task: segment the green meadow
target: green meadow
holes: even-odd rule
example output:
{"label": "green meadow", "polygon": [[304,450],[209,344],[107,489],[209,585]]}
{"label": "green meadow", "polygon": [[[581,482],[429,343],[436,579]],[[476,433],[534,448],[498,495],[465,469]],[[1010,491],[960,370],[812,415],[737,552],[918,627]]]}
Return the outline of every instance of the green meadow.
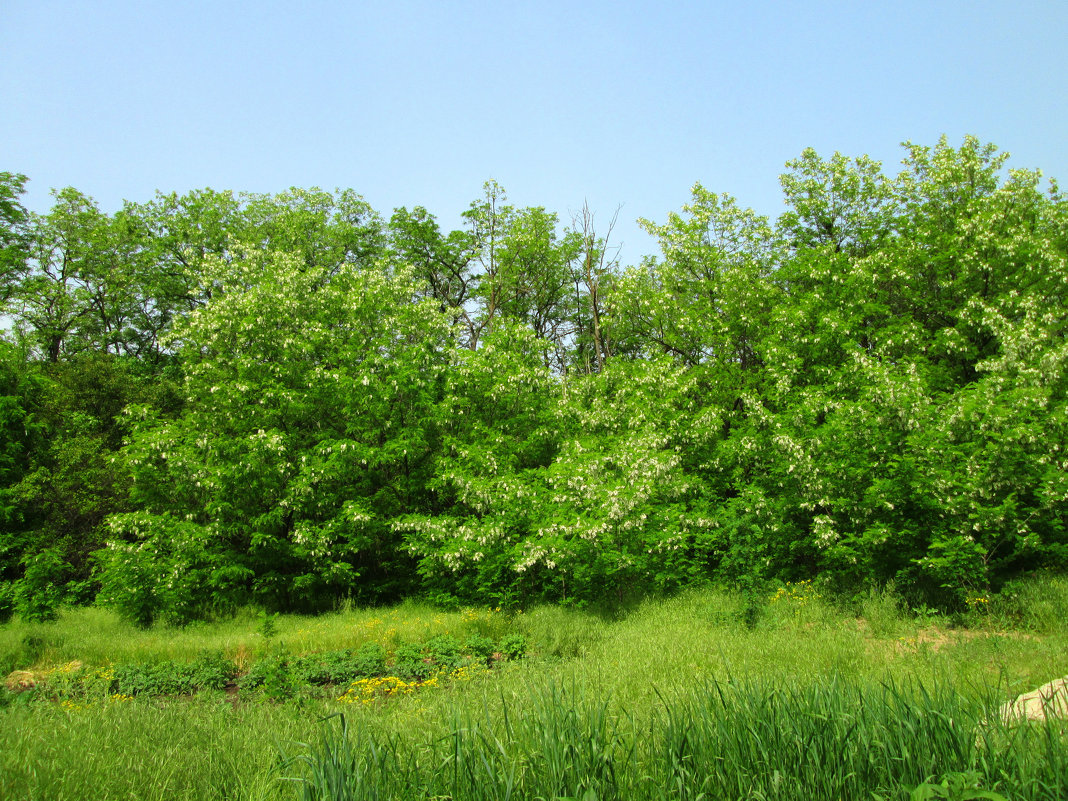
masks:
{"label": "green meadow", "polygon": [[1008,724],[998,714],[999,705],[1068,671],[1068,579],[1037,575],[969,603],[968,611],[949,618],[925,608],[907,609],[892,591],[874,592],[846,603],[825,598],[809,583],[784,585],[754,599],[711,588],[646,602],[610,614],[556,607],[446,611],[413,603],[387,608],[342,610],[316,617],[244,613],[222,621],[138,630],[99,607],[66,610],[52,623],[11,622],[0,627],[0,664],[9,685],[0,692],[0,796],[6,799],[663,799],[866,799],[961,798],[1056,799],[1068,796],[1068,735],[1062,722]]}

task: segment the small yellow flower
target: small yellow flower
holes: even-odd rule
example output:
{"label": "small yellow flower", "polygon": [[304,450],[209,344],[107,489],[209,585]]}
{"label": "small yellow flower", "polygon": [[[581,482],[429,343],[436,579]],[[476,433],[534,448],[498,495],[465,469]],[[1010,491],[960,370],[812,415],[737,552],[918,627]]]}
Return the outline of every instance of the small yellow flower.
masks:
{"label": "small yellow flower", "polygon": [[388,698],[397,695],[406,695],[418,688],[419,684],[415,681],[410,683],[393,676],[387,676],[370,679],[360,679],[353,682],[348,689],[338,700],[343,703],[358,703],[369,704],[378,697]]}

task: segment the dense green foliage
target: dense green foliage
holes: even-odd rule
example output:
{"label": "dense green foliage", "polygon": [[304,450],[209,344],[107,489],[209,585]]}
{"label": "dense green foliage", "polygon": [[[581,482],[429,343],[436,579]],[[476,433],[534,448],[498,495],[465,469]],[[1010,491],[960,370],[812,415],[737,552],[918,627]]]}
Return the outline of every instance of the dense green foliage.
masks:
{"label": "dense green foliage", "polygon": [[397,209],[387,222],[351,191],[293,190],[273,197],[206,191],[156,197],[108,216],[76,189],[59,190],[49,215],[28,214],[19,203],[26,177],[0,172],[0,310],[13,323],[0,345],[0,611],[45,620],[62,604],[100,599],[136,622],[185,621],[248,603],[279,610],[321,610],[345,597],[374,602],[418,593],[441,603],[601,602],[719,577],[756,587],[769,578],[821,580],[849,593],[890,581],[920,602],[954,606],[1029,569],[1068,565],[1068,342],[1068,201],[1036,171],[1011,169],[996,148],[968,137],[959,147],[907,145],[899,175],[868,159],[804,152],[781,178],[787,210],[774,222],[696,184],[689,204],[662,223],[643,221],[662,249],[635,267],[618,265],[588,211],[565,226],[544,208],[514,208],[493,181],[464,216],[464,228],[444,234],[425,208]]}

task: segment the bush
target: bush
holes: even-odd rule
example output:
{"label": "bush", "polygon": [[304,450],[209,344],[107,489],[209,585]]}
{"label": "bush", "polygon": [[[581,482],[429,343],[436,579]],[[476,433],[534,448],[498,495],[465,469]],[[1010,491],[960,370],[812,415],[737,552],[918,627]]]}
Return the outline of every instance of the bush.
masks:
{"label": "bush", "polygon": [[506,659],[517,659],[521,658],[526,654],[527,648],[527,640],[522,634],[514,633],[502,638],[498,646],[498,650]]}
{"label": "bush", "polygon": [[460,643],[453,635],[443,634],[432,638],[427,642],[425,647],[427,655],[438,667],[448,670],[452,670],[470,661],[463,655]]}
{"label": "bush", "polygon": [[25,571],[23,577],[14,584],[14,609],[25,622],[42,622],[54,620],[63,601],[67,568],[62,556],[57,549],[48,549],[24,559]]}
{"label": "bush", "polygon": [[218,652],[207,652],[200,655],[188,668],[188,674],[193,686],[199,690],[222,690],[232,681],[236,674],[236,665]]}
{"label": "bush", "polygon": [[366,643],[355,653],[355,660],[357,668],[357,675],[363,677],[373,677],[385,675],[386,671],[386,660],[387,656],[385,648],[377,643]]}
{"label": "bush", "polygon": [[0,581],[0,624],[8,622],[11,618],[13,614],[15,606],[15,590],[13,582],[4,581]]}
{"label": "bush", "polygon": [[472,635],[465,640],[463,647],[463,652],[470,657],[484,664],[488,664],[495,650],[495,644],[492,639],[478,635]]}
{"label": "bush", "polygon": [[204,653],[191,663],[181,663],[166,661],[153,664],[121,665],[114,667],[110,691],[127,696],[143,695],[155,696],[162,695],[185,695],[200,691],[224,689],[234,676],[236,671],[234,664],[217,653]]}
{"label": "bush", "polygon": [[278,700],[289,697],[296,689],[297,681],[291,668],[289,657],[282,651],[268,654],[256,661],[245,675],[239,678],[238,685],[241,690],[259,690],[271,699]]}
{"label": "bush", "polygon": [[351,649],[310,654],[294,660],[292,670],[295,678],[302,683],[317,685],[328,685],[348,683],[358,678],[367,678],[382,675],[385,669],[386,654],[383,647],[374,643],[367,643],[356,652]]}
{"label": "bush", "polygon": [[416,644],[405,644],[398,647],[394,655],[395,660],[393,671],[397,676],[408,679],[426,680],[436,671],[436,667],[430,657],[424,653],[424,648]]}

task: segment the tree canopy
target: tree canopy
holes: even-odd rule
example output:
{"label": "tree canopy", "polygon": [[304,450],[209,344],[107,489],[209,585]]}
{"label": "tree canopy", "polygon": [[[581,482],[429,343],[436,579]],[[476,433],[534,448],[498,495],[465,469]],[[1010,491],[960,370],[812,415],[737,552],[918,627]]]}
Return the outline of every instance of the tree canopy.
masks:
{"label": "tree canopy", "polygon": [[397,208],[387,221],[352,191],[292,190],[274,196],[205,191],[165,195],[108,214],[75,188],[58,190],[50,213],[32,215],[21,205],[26,176],[0,172],[0,313],[13,322],[0,343],[0,613],[47,617],[60,604],[100,600],[139,622],[180,621],[249,603],[275,609],[321,610],[346,597],[372,602],[415,593],[442,602],[596,601],[671,590],[694,581],[815,578],[846,592],[889,581],[920,600],[949,606],[1029,569],[1068,565],[1068,262],[1068,201],[1036,171],[1009,167],[1006,153],[969,136],[959,146],[906,144],[897,175],[868,158],[803,151],[780,178],[787,210],[773,221],[697,183],[682,210],[642,224],[659,241],[660,253],[628,267],[612,259],[611,223],[599,232],[589,209],[566,224],[542,207],[515,208],[494,181],[447,234],[425,207]]}

